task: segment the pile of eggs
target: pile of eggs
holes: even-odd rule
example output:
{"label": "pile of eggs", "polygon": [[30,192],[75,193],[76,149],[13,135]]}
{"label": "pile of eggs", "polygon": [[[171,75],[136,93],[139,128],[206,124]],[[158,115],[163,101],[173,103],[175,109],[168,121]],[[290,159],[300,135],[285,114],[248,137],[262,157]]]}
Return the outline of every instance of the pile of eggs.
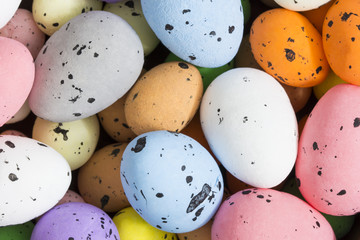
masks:
{"label": "pile of eggs", "polygon": [[228,0],[225,5],[219,0],[206,1],[144,0],[15,0],[0,2],[0,239],[26,240],[133,239],[213,240],[246,239],[359,239],[360,185],[359,169],[360,115],[360,63],[357,54],[360,49],[360,2],[348,0],[287,1],[283,0]]}

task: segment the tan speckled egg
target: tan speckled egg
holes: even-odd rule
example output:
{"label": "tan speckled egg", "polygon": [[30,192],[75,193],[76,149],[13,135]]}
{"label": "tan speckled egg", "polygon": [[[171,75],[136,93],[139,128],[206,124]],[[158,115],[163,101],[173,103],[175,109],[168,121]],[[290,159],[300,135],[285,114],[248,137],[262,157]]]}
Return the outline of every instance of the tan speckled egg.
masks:
{"label": "tan speckled egg", "polygon": [[213,221],[211,219],[208,223],[201,227],[193,231],[185,233],[182,233],[178,234],[178,236],[179,240],[210,240],[211,238],[211,229]]}
{"label": "tan speckled egg", "polygon": [[32,138],[47,144],[53,148],[65,158],[69,164],[72,170],[78,169],[87,162],[94,152],[96,148],[99,138],[100,126],[96,115],[79,120],[69,122],[59,123],[49,121],[37,117],[34,124],[32,134]]}
{"label": "tan speckled egg", "polygon": [[116,212],[130,205],[124,193],[120,176],[120,165],[123,153],[128,143],[117,143],[106,146],[96,151],[86,164],[79,169],[78,180],[78,186],[80,194],[86,202],[98,207],[107,212]]}
{"label": "tan speckled egg", "polygon": [[132,130],[137,135],[151,131],[164,130],[179,132],[190,122],[199,107],[203,92],[203,85],[200,73],[197,68],[190,64],[182,62],[167,62],[159,65],[151,69],[140,78],[129,92],[125,104],[125,114],[128,124]]}

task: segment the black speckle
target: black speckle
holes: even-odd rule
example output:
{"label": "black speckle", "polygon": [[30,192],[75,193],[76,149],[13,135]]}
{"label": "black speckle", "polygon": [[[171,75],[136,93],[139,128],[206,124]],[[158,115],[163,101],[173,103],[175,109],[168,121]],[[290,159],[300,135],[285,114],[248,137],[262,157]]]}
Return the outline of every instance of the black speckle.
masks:
{"label": "black speckle", "polygon": [[43,51],[42,54],[45,54],[47,50],[48,46],[46,46]]}
{"label": "black speckle", "polygon": [[133,102],[135,100],[138,95],[138,93],[135,93],[133,97]]}
{"label": "black speckle", "polygon": [[130,15],[135,16],[140,16],[141,14],[134,12]]}
{"label": "black speckle", "polygon": [[67,133],[69,132],[69,130],[63,129],[60,127],[64,124],[60,123],[59,123],[57,127],[54,129],[52,130],[57,134],[62,134],[63,136],[63,140],[65,141],[69,140],[68,139]]}
{"label": "black speckle", "polygon": [[188,13],[192,11],[189,9],[184,9],[182,12],[182,14]]}
{"label": "black speckle", "polygon": [[313,142],[313,148],[314,152],[315,150],[319,150],[317,142]]}
{"label": "black speckle", "polygon": [[182,62],[181,61],[178,65],[179,67],[184,69],[188,69],[189,67],[186,63]]}
{"label": "black speckle", "polygon": [[229,26],[228,31],[230,35],[235,29],[235,26]]}
{"label": "black speckle", "polygon": [[320,227],[320,223],[317,221],[316,220],[316,224],[319,228]]}
{"label": "black speckle", "polygon": [[37,25],[41,26],[42,28],[46,29],[46,26],[43,24],[39,22],[37,22]]}
{"label": "black speckle", "polygon": [[245,195],[249,194],[253,191],[251,190],[245,190],[241,192],[243,193],[241,194]]}
{"label": "black speckle", "polygon": [[156,196],[158,198],[162,198],[164,196],[163,193],[157,193]]}
{"label": "black speckle", "polygon": [[126,0],[125,5],[130,8],[134,8],[134,2],[130,0],[131,1],[127,1]]}
{"label": "black speckle", "polygon": [[110,199],[111,198],[107,195],[105,195],[101,198],[100,203],[101,201],[101,208],[103,209],[108,203]]}
{"label": "black speckle", "polygon": [[331,27],[332,27],[333,23],[333,21],[331,19],[328,23],[328,26]]}
{"label": "black speckle", "polygon": [[142,151],[146,144],[146,135],[145,137],[139,138],[137,141],[135,148],[131,148],[131,151],[135,151],[133,152],[137,153],[139,152]]}
{"label": "black speckle", "polygon": [[193,178],[192,176],[187,176],[186,179],[186,181],[188,184],[192,182]]}
{"label": "black speckle", "polygon": [[40,142],[37,142],[38,145],[43,147],[47,147],[48,146]]}
{"label": "black speckle", "polygon": [[95,52],[94,55],[95,59],[96,58],[100,55],[99,54]]}
{"label": "black speckle", "polygon": [[293,40],[290,36],[287,41],[288,42],[294,42],[294,38]]}
{"label": "black speckle", "polygon": [[193,56],[188,56],[191,61],[192,59],[192,61],[196,59],[196,57],[192,55]]}
{"label": "black speckle", "polygon": [[208,34],[211,36],[216,36],[216,32],[214,31],[212,31]]}
{"label": "black speckle", "polygon": [[263,199],[265,197],[262,195],[257,195],[257,198]]}
{"label": "black speckle", "polygon": [[360,126],[360,118],[355,118],[354,121],[353,125],[354,127],[355,128]]}
{"label": "black speckle", "polygon": [[355,41],[355,37],[352,37],[351,40],[353,43]]}
{"label": "black speckle", "polygon": [[89,103],[93,103],[95,100],[95,98],[88,98],[87,102]]}
{"label": "black speckle", "polygon": [[341,20],[342,21],[347,21],[350,16],[353,15],[358,16],[358,15],[351,12],[349,13],[346,12],[342,15]]}
{"label": "black speckle", "polygon": [[69,74],[68,77],[68,79],[73,79],[73,75],[71,74]]}
{"label": "black speckle", "polygon": [[339,196],[341,196],[346,194],[346,190],[342,190],[336,194]]}
{"label": "black speckle", "polygon": [[218,39],[217,37],[217,41],[220,42],[222,40],[220,36]]}
{"label": "black speckle", "polygon": [[79,117],[83,114],[79,113],[74,113],[72,114],[76,117]]}
{"label": "black speckle", "polygon": [[53,23],[52,26],[54,27],[58,27],[59,25],[59,23],[55,22],[57,23]]}
{"label": "black speckle", "polygon": [[157,228],[161,229],[161,226],[160,225],[156,225]]}
{"label": "black speckle", "polygon": [[13,144],[11,141],[5,141],[5,143],[8,147],[13,148],[15,148],[14,142]]}
{"label": "black speckle", "polygon": [[181,168],[182,172],[183,171],[187,168],[186,167],[184,164]]}
{"label": "black speckle", "polygon": [[19,180],[18,179],[18,178],[14,173],[10,173],[8,177],[12,182]]}
{"label": "black speckle", "polygon": [[316,73],[319,74],[319,73],[322,69],[322,67],[320,66],[316,69]]}
{"label": "black speckle", "polygon": [[287,60],[291,62],[295,60],[295,52],[293,50],[289,49],[286,48],[285,51],[286,55],[285,55]]}
{"label": "black speckle", "polygon": [[120,149],[115,149],[111,152],[110,156],[117,157],[117,156],[120,152]]}
{"label": "black speckle", "polygon": [[124,123],[121,125],[125,128],[129,129],[130,127],[125,123]]}
{"label": "black speckle", "polygon": [[322,171],[318,171],[317,173],[320,177],[322,175]]}
{"label": "black speckle", "polygon": [[192,198],[190,202],[186,211],[186,213],[190,213],[191,212],[195,209],[207,198],[211,191],[211,187],[207,184],[204,184],[201,191]]}
{"label": "black speckle", "polygon": [[169,32],[170,34],[171,31],[171,29],[172,31],[174,27],[172,25],[168,24],[165,25],[165,30]]}
{"label": "black speckle", "polygon": [[80,49],[77,51],[77,55],[81,55],[82,53],[82,49],[83,51],[86,47],[86,45],[82,45]]}

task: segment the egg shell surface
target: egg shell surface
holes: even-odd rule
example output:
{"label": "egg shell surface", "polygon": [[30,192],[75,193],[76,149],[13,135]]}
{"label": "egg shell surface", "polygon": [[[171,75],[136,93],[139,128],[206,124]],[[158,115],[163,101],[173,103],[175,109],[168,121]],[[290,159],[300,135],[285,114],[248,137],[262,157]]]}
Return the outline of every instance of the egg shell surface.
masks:
{"label": "egg shell surface", "polygon": [[26,100],[21,107],[6,123],[7,124],[11,124],[19,122],[25,119],[29,115],[31,111],[28,102],[28,100]]}
{"label": "egg shell surface", "polygon": [[294,11],[306,11],[316,9],[320,7],[330,1],[331,0],[314,0],[310,1],[306,0],[298,0],[294,1],[284,0],[274,0],[277,4],[284,8]]}
{"label": "egg shell surface", "polygon": [[33,85],[34,80],[35,68],[32,57],[28,49],[21,43],[13,39],[2,37],[0,35],[0,57],[1,61],[0,70],[1,79],[0,98],[1,105],[0,108],[0,126],[1,126],[14,116],[24,103],[28,96]]}
{"label": "egg shell surface", "polygon": [[21,2],[21,0],[10,0],[12,1],[5,0],[1,0],[0,2],[1,6],[0,11],[0,28],[4,27],[12,17],[15,13],[19,6]]}
{"label": "egg shell surface", "polygon": [[63,197],[69,186],[71,181],[71,173],[69,165],[66,161],[60,154],[50,147],[42,143],[32,139],[24,137],[8,135],[0,135],[0,192],[4,194],[0,194],[0,226],[5,226],[24,223],[44,213],[54,206]]}
{"label": "egg shell surface", "polygon": [[12,225],[4,227],[0,227],[0,239],[9,240],[29,240],[31,236],[34,227],[34,223],[33,223],[30,221],[22,224]]}
{"label": "egg shell surface", "polygon": [[256,60],[263,69],[279,81],[288,85],[299,87],[311,87],[318,84],[324,80],[328,74],[329,68],[322,45],[322,37],[313,25],[302,15],[296,12],[279,8],[266,11],[259,15],[254,21],[251,27],[250,34],[250,42],[253,54]]}
{"label": "egg shell surface", "polygon": [[68,240],[87,239],[106,239],[119,240],[119,234],[115,225],[111,218],[102,210],[90,204],[77,202],[71,202],[69,203],[65,203],[53,208],[42,217],[36,225],[31,236],[31,240],[45,240],[64,239]]}
{"label": "egg shell surface", "polygon": [[157,228],[167,232],[180,233],[192,231],[204,225],[212,218],[221,202],[223,194],[223,179],[218,165],[208,152],[201,145],[191,138],[180,133],[176,133],[165,131],[154,131],[140,135],[129,143],[125,150],[121,164],[121,178],[125,193],[131,205],[148,223]]}
{"label": "egg shell surface", "polygon": [[360,102],[359,98],[360,90],[359,86],[348,84],[339,84],[330,89],[317,103],[309,116],[304,127],[299,143],[299,150],[295,170],[298,181],[299,189],[306,201],[320,211],[332,215],[353,215],[360,211],[360,204],[358,200],[360,193],[359,185],[353,183],[360,181],[358,170],[360,167],[357,157],[360,153],[359,152],[358,142],[360,137],[360,118],[359,114],[360,108]]}
{"label": "egg shell surface", "polygon": [[29,97],[29,105],[34,114],[44,119],[54,122],[64,122],[77,120],[88,117],[97,113],[109,106],[125,94],[136,81],[141,72],[144,61],[143,49],[140,40],[134,30],[121,18],[111,13],[103,11],[94,11],[84,13],[72,19],[49,38],[36,59],[35,63],[36,67],[35,82]]}
{"label": "egg shell surface", "polygon": [[298,135],[297,120],[289,99],[285,91],[273,77],[261,70],[250,68],[235,68],[220,75],[211,83],[204,95],[200,109],[200,118],[203,131],[212,151],[225,168],[238,179],[252,186],[257,187],[271,188],[279,184],[288,176],[294,165],[297,152]]}
{"label": "egg shell surface", "polygon": [[203,226],[202,227],[190,232],[185,233],[181,233],[177,234],[179,240],[207,240],[211,239],[211,229],[213,222],[211,219],[208,223]]}
{"label": "egg shell surface", "polygon": [[216,215],[212,227],[212,239],[224,240],[241,238],[257,240],[258,239],[312,239],[335,240],[336,238],[330,225],[322,215],[307,203],[290,194],[270,189],[257,189],[251,188],[235,193],[223,202]]}
{"label": "egg shell surface", "polygon": [[198,66],[212,68],[219,67],[224,65],[232,60],[236,54],[241,43],[244,27],[244,16],[240,0],[230,0],[225,4],[221,1],[198,1],[194,0],[190,1],[162,0],[154,1],[146,0],[142,0],[141,3],[144,15],[151,28],[163,44],[173,53],[185,61]]}

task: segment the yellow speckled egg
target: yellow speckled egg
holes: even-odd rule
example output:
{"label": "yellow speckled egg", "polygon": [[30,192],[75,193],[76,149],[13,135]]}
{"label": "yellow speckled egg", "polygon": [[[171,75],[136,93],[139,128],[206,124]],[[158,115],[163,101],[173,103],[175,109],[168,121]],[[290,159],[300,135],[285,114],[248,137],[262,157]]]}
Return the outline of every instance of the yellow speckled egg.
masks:
{"label": "yellow speckled egg", "polygon": [[68,162],[72,170],[78,169],[87,162],[94,152],[98,143],[100,128],[96,115],[75,121],[59,123],[48,121],[37,117],[34,124],[32,134],[33,139],[40,141],[50,146],[62,155]]}
{"label": "yellow speckled egg", "polygon": [[79,169],[78,180],[78,186],[80,194],[86,202],[98,207],[107,212],[116,212],[126,207],[131,206],[125,195],[120,176],[120,164],[123,153],[128,143],[116,143],[104,147],[96,151],[86,164]]}
{"label": "yellow speckled egg", "polygon": [[163,231],[152,226],[143,219],[131,206],[120,211],[114,216],[113,221],[118,229],[119,235],[121,240],[133,240],[137,239],[146,240],[159,240],[163,239],[170,240],[177,240],[177,236],[175,233],[171,233]]}
{"label": "yellow speckled egg", "polygon": [[125,116],[128,124],[134,133],[138,135],[151,131],[160,130],[167,130],[176,132],[180,132],[191,120],[199,107],[203,92],[203,85],[200,73],[196,67],[190,64],[182,62],[168,62],[156,66],[143,75],[135,84],[128,94],[125,104]]}
{"label": "yellow speckled egg", "polygon": [[56,31],[63,25],[71,19],[76,16],[82,13],[94,10],[102,10],[103,5],[102,1],[96,0],[50,0],[33,0],[32,10],[34,19],[40,29],[46,34],[50,36]]}
{"label": "yellow speckled egg", "polygon": [[178,234],[179,240],[210,240],[211,238],[211,229],[213,221],[211,219],[208,223],[203,226],[202,227],[190,232]]}
{"label": "yellow speckled egg", "polygon": [[329,68],[322,45],[322,38],[320,34],[307,18],[299,13],[289,10],[279,8],[266,11],[258,16],[253,23],[250,32],[250,43],[255,59],[264,70],[275,78],[280,82],[295,87],[311,87],[318,84],[324,80],[328,74]]}

